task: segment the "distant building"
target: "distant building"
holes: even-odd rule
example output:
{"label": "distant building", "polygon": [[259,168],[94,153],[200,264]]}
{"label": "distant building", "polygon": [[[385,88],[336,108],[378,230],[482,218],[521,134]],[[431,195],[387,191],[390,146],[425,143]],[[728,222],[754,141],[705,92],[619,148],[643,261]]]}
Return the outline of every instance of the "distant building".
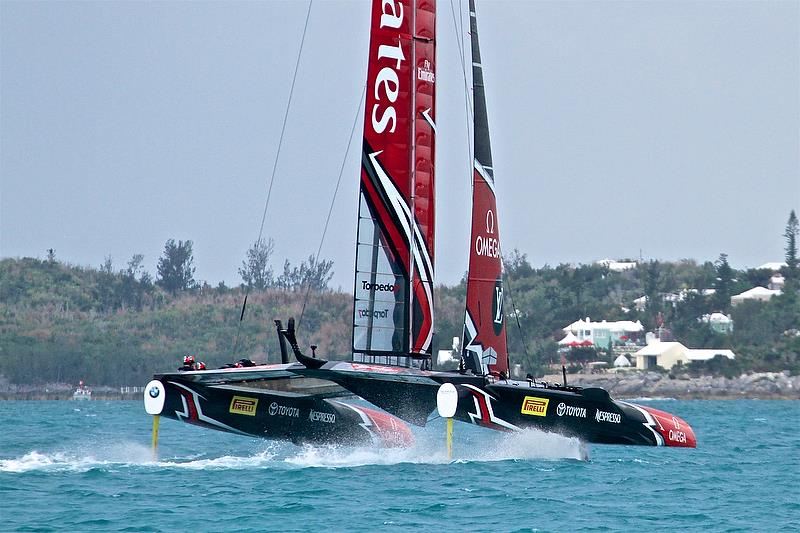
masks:
{"label": "distant building", "polygon": [[[676,307],[678,303],[683,301],[691,294],[695,294],[705,296],[709,296],[715,294],[716,290],[712,288],[701,289],[690,288],[681,290],[677,293],[661,293],[660,296],[663,302],[669,303],[672,307]],[[634,300],[634,305],[638,311],[642,311],[646,309],[648,301],[648,297],[645,295]]]}
{"label": "distant building", "polygon": [[755,268],[761,270],[768,270],[772,272],[779,272],[783,268],[788,265],[784,262],[767,262]]}
{"label": "distant building", "polygon": [[679,342],[653,342],[635,353],[637,369],[644,370],[652,369],[658,366],[668,370],[677,365],[683,365],[695,361],[707,361],[718,355],[732,359],[736,356],[730,349],[689,349]]}
{"label": "distant building", "polygon": [[782,290],[774,290],[759,286],[758,286],[731,297],[731,305],[735,306],[747,300],[767,301],[773,297],[781,294]]}
{"label": "distant building", "polygon": [[768,289],[781,291],[784,287],[785,281],[784,277],[779,273],[775,273],[770,279],[768,286]]}
{"label": "distant building", "polygon": [[616,344],[623,344],[641,336],[644,328],[640,321],[616,321],[608,322],[604,320],[600,322],[592,322],[590,318],[580,319],[562,329],[568,335],[558,343],[560,344],[569,337],[567,344],[571,342],[583,343],[587,340],[596,347],[607,349],[612,342]]}
{"label": "distant building", "polygon": [[715,313],[706,314],[699,318],[699,321],[709,324],[710,328],[717,333],[727,334],[733,331],[734,324],[731,317],[722,313],[714,312]]}
{"label": "distant building", "polygon": [[625,261],[618,261],[610,259],[604,259],[596,261],[596,264],[608,267],[610,271],[621,272],[626,270],[635,269],[637,266],[637,262]]}

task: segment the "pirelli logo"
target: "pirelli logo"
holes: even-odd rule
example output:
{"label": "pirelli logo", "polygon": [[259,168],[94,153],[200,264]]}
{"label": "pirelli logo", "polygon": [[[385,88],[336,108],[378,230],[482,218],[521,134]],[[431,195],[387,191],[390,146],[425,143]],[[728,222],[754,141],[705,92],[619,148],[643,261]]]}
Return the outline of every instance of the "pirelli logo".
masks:
{"label": "pirelli logo", "polygon": [[521,411],[522,414],[546,417],[549,399],[540,398],[536,397],[526,396],[522,404]]}
{"label": "pirelli logo", "polygon": [[230,413],[251,416],[256,416],[256,409],[258,402],[258,398],[253,398],[238,396],[234,396],[231,401],[229,411]]}

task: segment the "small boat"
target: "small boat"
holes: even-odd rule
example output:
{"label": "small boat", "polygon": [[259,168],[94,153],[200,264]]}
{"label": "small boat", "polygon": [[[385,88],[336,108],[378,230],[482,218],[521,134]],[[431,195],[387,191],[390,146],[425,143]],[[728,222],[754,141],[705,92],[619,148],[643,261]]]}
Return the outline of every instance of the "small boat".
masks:
{"label": "small boat", "polygon": [[74,400],[92,400],[92,391],[86,386],[81,379],[77,388],[73,393],[72,398]]}

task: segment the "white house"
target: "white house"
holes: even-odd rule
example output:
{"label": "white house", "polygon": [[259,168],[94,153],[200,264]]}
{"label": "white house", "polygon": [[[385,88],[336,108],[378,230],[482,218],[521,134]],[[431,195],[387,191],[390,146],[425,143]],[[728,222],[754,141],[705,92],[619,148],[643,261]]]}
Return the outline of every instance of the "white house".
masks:
{"label": "white house", "polygon": [[772,272],[777,272],[788,265],[784,262],[767,262],[755,268],[761,270],[769,270]]}
{"label": "white house", "polygon": [[603,259],[596,261],[596,264],[608,267],[610,271],[620,272],[636,268],[637,264],[636,262],[630,262],[618,261],[610,259]]}
{"label": "white house", "polygon": [[734,306],[739,304],[746,300],[767,301],[773,297],[781,294],[782,290],[774,290],[759,286],[758,286],[731,297],[731,305]]}
{"label": "white house", "polygon": [[785,283],[785,278],[779,273],[775,273],[770,279],[768,286],[769,289],[774,290],[783,290]]}
{"label": "white house", "polygon": [[615,321],[609,322],[604,320],[600,322],[592,322],[590,318],[586,316],[586,319],[580,319],[565,327],[563,331],[568,334],[572,334],[579,343],[588,340],[595,346],[601,348],[608,348],[612,341],[617,343],[626,341],[623,337],[628,337],[643,332],[644,328],[640,321]]}
{"label": "white house", "polygon": [[735,359],[735,355],[733,351],[728,349],[687,349],[686,356],[689,361],[705,361],[713,359],[717,355],[721,355],[731,360]]}
{"label": "white house", "polygon": [[[687,289],[682,289],[677,293],[662,293],[660,294],[662,301],[670,303],[672,307],[676,307],[677,303],[685,300],[689,294],[699,294],[703,296],[709,296],[715,294],[716,290],[712,288],[701,289],[689,288]],[[647,307],[648,296],[644,295],[634,300],[634,304],[637,310],[642,311]]]}
{"label": "white house", "polygon": [[714,312],[715,313],[705,314],[697,320],[708,324],[713,331],[726,334],[733,331],[733,321],[731,317],[722,313]]}
{"label": "white house", "polygon": [[654,342],[639,350],[634,354],[636,358],[636,368],[642,370],[650,369],[659,366],[666,369],[670,369],[677,365],[687,364],[692,361],[704,361],[712,359],[715,355],[721,355],[730,359],[734,359],[735,355],[731,350],[725,349],[690,349],[685,347],[682,343],[676,342]]}

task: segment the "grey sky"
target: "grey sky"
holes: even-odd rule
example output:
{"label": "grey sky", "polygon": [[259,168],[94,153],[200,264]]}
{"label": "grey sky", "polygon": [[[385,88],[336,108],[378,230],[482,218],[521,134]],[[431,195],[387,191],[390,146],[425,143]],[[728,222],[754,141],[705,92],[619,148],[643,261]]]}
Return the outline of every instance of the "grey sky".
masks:
{"label": "grey sky", "polygon": [[[628,257],[712,260],[724,251],[738,268],[783,259],[783,229],[790,210],[800,205],[800,2],[592,2],[478,1],[478,10],[504,249],[520,248],[537,265]],[[43,256],[53,247],[61,260],[97,267],[108,254],[120,269],[134,253],[142,253],[151,273],[167,238],[194,240],[197,279],[238,283],[237,267],[257,235],[307,6],[301,1],[223,2],[0,2],[0,257]],[[366,75],[369,2],[315,1],[265,229],[276,240],[275,268],[287,257],[295,263],[316,250]],[[437,276],[440,281],[455,283],[466,269],[470,192],[463,87],[449,0],[439,0],[437,156]],[[322,255],[335,261],[335,285],[351,289],[361,124],[360,120]]]}

